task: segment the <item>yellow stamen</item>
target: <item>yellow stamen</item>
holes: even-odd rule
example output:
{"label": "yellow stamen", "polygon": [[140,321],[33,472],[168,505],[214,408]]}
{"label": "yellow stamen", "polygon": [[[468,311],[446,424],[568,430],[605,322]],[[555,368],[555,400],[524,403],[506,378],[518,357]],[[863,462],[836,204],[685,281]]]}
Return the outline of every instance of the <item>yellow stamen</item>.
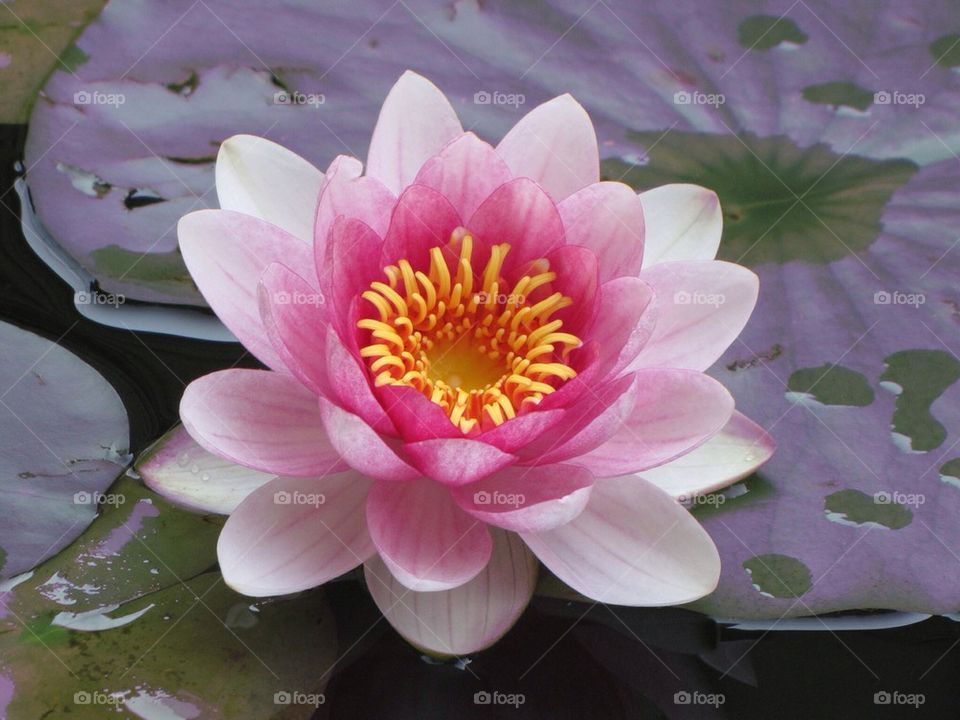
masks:
{"label": "yellow stamen", "polygon": [[[384,268],[385,282],[376,281],[360,296],[369,302],[357,326],[363,333],[360,354],[368,365],[377,386],[392,384],[413,387],[440,407],[464,435],[474,435],[497,426],[532,409],[577,373],[565,360],[581,343],[575,335],[561,331],[564,321],[550,317],[574,301],[551,288],[557,277],[544,259],[529,264],[529,273],[511,283],[503,278],[504,262],[511,248],[507,243],[492,245],[481,274],[474,273],[474,238],[462,228],[456,229],[447,246],[430,248],[428,268],[415,269],[406,258]],[[535,300],[530,297],[535,290],[548,286]]]}

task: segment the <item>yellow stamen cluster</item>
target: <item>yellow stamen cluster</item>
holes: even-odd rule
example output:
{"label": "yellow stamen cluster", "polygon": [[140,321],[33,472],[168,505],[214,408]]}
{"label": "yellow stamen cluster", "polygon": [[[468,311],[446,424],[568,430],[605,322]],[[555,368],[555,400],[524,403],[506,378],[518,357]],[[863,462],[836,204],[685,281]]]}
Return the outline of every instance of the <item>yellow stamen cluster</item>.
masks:
{"label": "yellow stamen cluster", "polygon": [[502,292],[507,286],[501,272],[510,244],[493,245],[483,273],[476,278],[472,264],[473,238],[460,228],[451,237],[447,251],[457,267],[452,275],[442,247],[431,248],[429,273],[414,269],[406,259],[385,268],[386,282],[375,281],[362,295],[373,311],[357,323],[368,339],[361,351],[378,385],[404,385],[413,387],[445,410],[452,423],[467,435],[490,429],[530,409],[577,373],[565,363],[571,351],[581,344],[578,337],[561,331],[562,320],[550,318],[555,312],[572,304],[572,300],[558,292],[547,295],[549,288],[535,292],[557,279],[543,259],[532,264],[533,270],[514,283],[511,293]]}

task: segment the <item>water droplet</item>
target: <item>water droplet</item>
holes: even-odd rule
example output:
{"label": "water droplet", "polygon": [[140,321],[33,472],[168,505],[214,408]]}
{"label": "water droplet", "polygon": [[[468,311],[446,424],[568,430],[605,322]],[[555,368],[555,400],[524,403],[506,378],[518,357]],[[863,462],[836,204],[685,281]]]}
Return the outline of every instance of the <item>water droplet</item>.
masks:
{"label": "water droplet", "polygon": [[190,472],[193,474],[197,474],[198,473],[200,469],[198,465],[199,464],[194,463],[190,468]]}
{"label": "water droplet", "polygon": [[210,479],[210,474],[206,472],[205,472],[201,475],[201,479],[204,481],[209,481]]}
{"label": "water droplet", "polygon": [[178,463],[181,467],[185,467],[189,462],[189,455],[185,452],[178,457]]}

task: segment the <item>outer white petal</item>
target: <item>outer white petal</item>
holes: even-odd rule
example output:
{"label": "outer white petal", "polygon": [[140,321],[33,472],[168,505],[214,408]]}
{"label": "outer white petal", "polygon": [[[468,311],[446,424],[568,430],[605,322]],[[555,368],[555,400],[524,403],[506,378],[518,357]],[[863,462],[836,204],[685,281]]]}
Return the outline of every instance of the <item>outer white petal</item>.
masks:
{"label": "outer white petal", "polygon": [[643,267],[647,268],[659,262],[685,260],[711,260],[715,258],[721,238],[723,223],[721,208],[717,194],[710,190],[693,184],[669,184],[640,193],[646,227]]}
{"label": "outer white petal", "polygon": [[367,174],[378,179],[395,194],[411,183],[423,164],[463,131],[455,112],[444,94],[429,80],[411,71],[406,71],[392,88],[384,102],[371,140],[366,167]]}
{"label": "outer white petal", "polygon": [[726,426],[704,444],[687,454],[667,464],[639,473],[643,478],[677,498],[686,499],[723,488],[747,476],[767,461],[775,450],[775,442],[764,429],[741,413],[735,412]]}
{"label": "outer white petal", "polygon": [[178,425],[150,448],[137,462],[137,469],[149,487],[173,502],[200,511],[224,514],[229,514],[254,490],[272,480],[275,476],[238,465],[205,450],[193,439],[182,425]]}
{"label": "outer white petal", "polygon": [[543,533],[524,533],[520,535],[540,561],[569,586],[588,597],[602,602],[630,606],[662,606],[690,602],[711,593],[719,580],[720,558],[712,539],[687,510],[668,494],[639,477],[625,477],[597,482],[594,487],[590,502],[585,510],[567,525]]}
{"label": "outer white petal", "polygon": [[234,135],[221,144],[217,158],[215,174],[218,198],[221,208],[251,215],[278,226],[304,241],[312,244],[314,218],[318,197],[325,175],[309,162],[295,153],[264,138],[248,135]]}
{"label": "outer white petal", "polygon": [[490,561],[484,570],[472,580],[451,590],[432,592],[420,592],[409,590],[395,579],[379,557],[374,555],[365,565],[366,582],[374,600],[390,624],[407,640],[414,645],[439,654],[462,655],[476,652],[490,646],[506,633],[520,616],[530,600],[536,583],[537,562],[517,535],[493,529],[493,549]]}

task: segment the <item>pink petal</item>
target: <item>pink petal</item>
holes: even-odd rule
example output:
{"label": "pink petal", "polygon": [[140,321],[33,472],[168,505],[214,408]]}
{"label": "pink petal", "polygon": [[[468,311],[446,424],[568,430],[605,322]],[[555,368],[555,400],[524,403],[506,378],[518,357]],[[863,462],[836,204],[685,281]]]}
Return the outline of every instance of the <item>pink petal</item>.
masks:
{"label": "pink petal", "polygon": [[463,132],[455,112],[443,93],[432,83],[414,72],[406,71],[392,88],[384,101],[371,141],[367,161],[367,174],[378,179],[392,191],[398,193],[411,182],[423,164],[431,157],[439,153],[445,145]]}
{"label": "pink petal", "polygon": [[739,265],[720,261],[676,262],[661,263],[643,271],[639,277],[652,286],[657,298],[657,321],[652,335],[629,369],[657,366],[686,368],[704,370],[711,366],[740,334],[750,317],[758,296],[759,280],[753,272]]}
{"label": "pink petal", "polygon": [[397,263],[401,259],[407,259],[415,270],[428,272],[431,247],[446,247],[453,231],[463,224],[461,218],[449,200],[437,191],[424,185],[410,185],[400,196],[394,209],[379,259],[380,269],[388,265]]}
{"label": "pink petal", "polygon": [[278,478],[250,494],[228,519],[219,537],[217,548],[220,565],[225,582],[240,593],[250,596],[282,595],[302,591],[322,584],[360,565],[376,552],[366,526],[365,502],[372,482],[360,474],[349,471],[321,478]]}
{"label": "pink petal", "polygon": [[567,243],[588,248],[597,256],[601,283],[622,276],[635,276],[640,272],[644,251],[645,228],[643,207],[636,193],[627,185],[617,182],[601,182],[586,186],[557,205],[564,225]]}
{"label": "pink petal", "polygon": [[417,592],[408,589],[396,580],[379,557],[373,557],[365,564],[365,576],[368,589],[384,616],[399,634],[416,647],[435,653],[458,656],[477,652],[494,644],[519,618],[532,596],[537,576],[537,561],[516,534],[494,531],[492,553],[489,562],[482,572],[470,581],[451,590],[435,592]]}
{"label": "pink petal", "polygon": [[692,450],[721,430],[731,417],[734,406],[733,398],[723,385],[709,376],[690,370],[655,368],[637,371],[634,375],[635,403],[627,419],[608,440],[594,449],[569,461],[589,469],[597,477],[611,477],[636,472],[664,464]]}
{"label": "pink petal", "polygon": [[351,467],[373,478],[380,480],[411,480],[420,476],[420,472],[405,462],[362,418],[339,407],[325,398],[320,396],[320,409],[324,424],[331,444]]}
{"label": "pink petal", "polygon": [[461,437],[417,441],[405,444],[404,450],[414,464],[427,476],[445,485],[456,486],[474,482],[516,461],[516,456],[502,451],[493,446],[476,440]]}
{"label": "pink petal", "polygon": [[346,469],[323,429],[315,395],[289,376],[263,370],[229,369],[202,376],[188,385],[181,400],[180,413],[184,425],[195,440],[210,452],[250,468],[279,475],[304,476],[320,476]]}
{"label": "pink petal", "polygon": [[324,258],[327,236],[334,221],[340,215],[361,221],[381,237],[385,234],[393,206],[397,198],[384,185],[374,178],[360,176],[362,164],[354,158],[346,156],[338,156],[331,164],[327,171],[326,178],[317,203],[313,234],[317,258]]}
{"label": "pink petal", "polygon": [[513,452],[532,441],[561,421],[564,415],[564,410],[560,409],[553,410],[539,410],[515,417],[477,436],[477,440],[488,443],[505,452]]}
{"label": "pink petal", "polygon": [[510,170],[494,149],[471,132],[467,132],[451,142],[436,156],[428,160],[419,171],[414,182],[433,188],[445,196],[463,218],[470,217],[484,199],[502,184],[511,179]]}
{"label": "pink petal", "polygon": [[323,305],[323,297],[315,287],[284,265],[276,263],[270,265],[261,277],[259,287],[259,298],[261,319],[275,350],[291,373],[315,394],[326,394],[329,390],[325,360],[324,343],[329,328]]}
{"label": "pink petal", "polygon": [[666,464],[643,471],[642,476],[648,481],[677,498],[687,499],[723,488],[749,475],[771,457],[776,444],[766,431],[744,415],[735,411],[722,430],[694,450]]}
{"label": "pink petal", "polygon": [[249,351],[268,366],[280,372],[288,372],[269,339],[260,318],[257,289],[260,276],[271,263],[280,262],[304,271],[308,282],[317,283],[312,267],[310,246],[282,229],[251,216],[224,210],[201,210],[184,216],[179,220],[178,235],[184,261],[195,283],[214,312]]}
{"label": "pink petal", "polygon": [[295,153],[264,138],[250,135],[234,135],[220,144],[215,170],[217,194],[221,208],[253,216],[277,226],[310,245],[313,239],[314,214],[324,175],[310,163]]}
{"label": "pink petal", "polygon": [[515,268],[534,260],[545,257],[550,251],[563,245],[563,225],[554,203],[537,183],[527,178],[517,178],[501,186],[487,198],[470,218],[466,226],[476,239],[475,248],[480,249],[479,257],[485,261],[489,254],[489,249],[493,244],[508,243],[511,247],[506,263]]}
{"label": "pink petal", "polygon": [[596,388],[591,389],[575,404],[568,408],[562,423],[521,450],[522,464],[535,465],[549,465],[571,459],[578,463],[577,457],[586,453],[601,445],[614,435],[630,416],[639,390],[635,385],[633,376],[625,376]]}
{"label": "pink petal", "polygon": [[561,581],[579,592],[600,602],[630,606],[662,606],[690,602],[711,593],[719,581],[720,557],[711,538],[692,516],[669,495],[639,478],[623,478],[596,483],[586,509],[570,523],[550,531],[520,535],[534,553]]}
{"label": "pink petal", "polygon": [[351,308],[356,298],[376,280],[384,280],[383,266],[371,259],[379,257],[383,243],[381,237],[371,228],[360,220],[340,216],[333,222],[323,250],[324,256],[315,258],[319,277],[319,287],[328,305],[331,322],[342,338],[356,334],[356,328],[351,321]]}
{"label": "pink petal", "polygon": [[620,277],[603,284],[600,294],[600,306],[588,337],[598,339],[601,346],[600,362],[602,367],[601,374],[616,375],[632,362],[652,336],[657,319],[656,302],[653,289],[639,278]]}
{"label": "pink petal", "polygon": [[599,181],[599,154],[595,132],[587,112],[568,93],[542,104],[530,112],[511,129],[497,147],[497,152],[506,162],[514,176],[529,178],[539,183],[557,203],[584,187]]}
{"label": "pink petal", "polygon": [[573,300],[572,305],[553,314],[551,320],[558,319],[563,322],[562,331],[578,334],[591,324],[597,311],[596,299],[599,285],[598,261],[592,250],[574,245],[565,245],[547,253],[546,258],[549,268],[557,273],[557,280],[549,284],[549,290],[540,287],[528,302],[544,299],[554,292],[559,292]]}
{"label": "pink petal", "polygon": [[379,434],[396,435],[396,428],[373,393],[367,372],[361,365],[359,360],[348,350],[334,330],[329,327],[325,344],[326,354],[325,364],[327,368],[330,392],[328,396],[334,398],[342,407],[358,416]]}
{"label": "pink petal", "polygon": [[370,492],[367,505],[367,520],[372,538],[383,560],[395,578],[408,588],[419,591],[447,590],[468,582],[483,570],[490,558],[492,542],[486,526],[458,508],[453,501],[447,488],[426,478],[404,483],[376,483]]}
{"label": "pink petal", "polygon": [[376,389],[377,395],[381,398],[383,407],[392,420],[401,437],[408,442],[415,442],[420,440],[442,438],[462,438],[462,433],[451,421],[444,410],[413,387],[393,385],[386,385]]}
{"label": "pink petal", "polygon": [[476,483],[456,488],[453,492],[454,499],[463,510],[487,524],[518,532],[539,532],[555,528],[573,520],[587,505],[594,479],[588,471],[569,465],[545,465],[536,467],[509,467]]}
{"label": "pink petal", "polygon": [[646,237],[643,263],[644,269],[665,261],[685,261],[714,260],[719,246],[723,226],[722,213],[717,195],[711,190],[692,184],[669,184],[641,193],[639,198],[643,206],[646,223]]}
{"label": "pink petal", "polygon": [[147,486],[174,503],[197,511],[224,514],[229,514],[254,490],[272,480],[276,476],[240,466],[207,451],[194,440],[182,425],[178,425],[152,446],[137,461],[136,468]]}

